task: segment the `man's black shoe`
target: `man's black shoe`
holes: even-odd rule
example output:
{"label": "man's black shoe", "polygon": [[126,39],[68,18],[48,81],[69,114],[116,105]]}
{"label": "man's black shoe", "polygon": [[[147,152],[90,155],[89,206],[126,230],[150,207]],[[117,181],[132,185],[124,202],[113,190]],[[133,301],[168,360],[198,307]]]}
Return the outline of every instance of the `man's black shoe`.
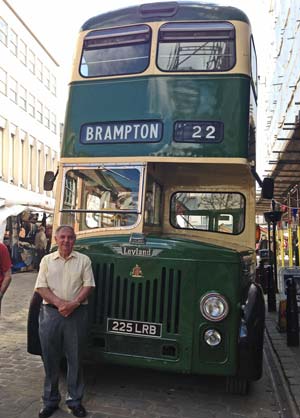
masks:
{"label": "man's black shoe", "polygon": [[76,406],[69,406],[67,407],[71,410],[73,415],[77,417],[84,417],[88,414],[87,413],[85,409],[82,405],[78,405]]}
{"label": "man's black shoe", "polygon": [[43,408],[42,408],[39,413],[39,418],[47,418],[51,416],[58,408],[58,406],[47,406]]}

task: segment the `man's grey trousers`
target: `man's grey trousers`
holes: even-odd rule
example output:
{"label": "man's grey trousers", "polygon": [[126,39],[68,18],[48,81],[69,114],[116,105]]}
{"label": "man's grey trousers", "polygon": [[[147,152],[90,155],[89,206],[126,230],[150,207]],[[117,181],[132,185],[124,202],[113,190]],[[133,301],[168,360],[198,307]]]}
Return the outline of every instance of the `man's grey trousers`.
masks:
{"label": "man's grey trousers", "polygon": [[39,319],[39,331],[45,374],[43,401],[45,406],[58,406],[61,399],[59,388],[59,380],[61,360],[64,356],[67,361],[67,388],[66,403],[70,406],[76,406],[80,404],[83,396],[84,386],[81,365],[81,359],[86,343],[88,320],[88,313],[87,306],[82,305],[78,308],[68,317],[63,317],[55,307],[42,304]]}

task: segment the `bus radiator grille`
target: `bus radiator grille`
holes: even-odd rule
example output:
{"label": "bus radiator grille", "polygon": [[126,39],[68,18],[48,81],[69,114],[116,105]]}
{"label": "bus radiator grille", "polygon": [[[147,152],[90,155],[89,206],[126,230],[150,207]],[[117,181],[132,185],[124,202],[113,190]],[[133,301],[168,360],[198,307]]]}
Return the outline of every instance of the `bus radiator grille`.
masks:
{"label": "bus radiator grille", "polygon": [[114,275],[114,264],[105,263],[96,265],[94,272],[96,285],[96,289],[90,301],[90,314],[93,325],[105,327],[107,318],[113,318],[146,322],[163,323],[163,332],[171,334],[178,334],[179,332],[181,293],[181,270],[162,268],[160,276],[152,279],[124,277]]}

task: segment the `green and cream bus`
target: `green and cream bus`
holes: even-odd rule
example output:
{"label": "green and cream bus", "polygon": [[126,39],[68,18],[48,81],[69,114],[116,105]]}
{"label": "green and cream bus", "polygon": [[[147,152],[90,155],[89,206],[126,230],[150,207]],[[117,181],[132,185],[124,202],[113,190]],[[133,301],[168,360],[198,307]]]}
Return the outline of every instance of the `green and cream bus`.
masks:
{"label": "green and cream bus", "polygon": [[[130,7],[96,16],[84,23],[79,34],[72,71],[58,174],[56,181],[56,207],[54,228],[62,224],[74,225],[77,236],[76,249],[88,255],[92,261],[96,284],[96,289],[89,302],[90,327],[89,338],[89,356],[104,362],[193,374],[226,376],[228,391],[246,393],[249,382],[261,377],[264,324],[264,302],[261,289],[255,282],[255,180],[252,173],[255,162],[255,145],[257,90],[256,55],[249,21],[245,14],[236,8],[191,1],[178,1],[146,4]],[[52,187],[53,173],[47,172],[45,179],[45,189]]]}

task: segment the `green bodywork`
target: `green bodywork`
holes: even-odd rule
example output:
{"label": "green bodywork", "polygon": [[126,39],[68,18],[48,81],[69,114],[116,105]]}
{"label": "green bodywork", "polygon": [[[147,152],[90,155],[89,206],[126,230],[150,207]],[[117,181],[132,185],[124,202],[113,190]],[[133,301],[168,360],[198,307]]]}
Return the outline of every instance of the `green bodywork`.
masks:
{"label": "green bodywork", "polygon": [[[225,375],[236,375],[238,365],[238,336],[241,314],[241,305],[245,300],[249,284],[253,278],[242,273],[242,257],[252,252],[242,253],[212,245],[181,239],[154,237],[147,237],[146,245],[138,247],[161,251],[156,256],[140,257],[119,255],[121,247],[130,247],[128,236],[115,236],[110,238],[79,239],[77,243],[76,249],[89,255],[92,260],[97,288],[89,301],[90,325],[90,345],[89,356],[94,354],[95,358],[112,362],[191,373]],[[147,322],[162,323],[162,338],[156,338],[105,333],[107,317]],[[219,292],[230,301],[230,315],[220,323],[211,323],[202,316],[200,310],[200,299],[206,292]],[[218,347],[208,347],[203,340],[203,333],[209,328],[216,328],[224,339]],[[130,277],[135,264],[141,268],[142,277]]]}
{"label": "green bodywork", "polygon": [[[250,101],[250,77],[235,74],[234,76],[190,76],[163,76],[133,77],[129,79],[101,80],[72,83],[70,87],[61,157],[122,156],[167,156],[248,158],[249,105]],[[162,120],[163,124],[163,136],[160,142],[146,144],[142,143],[135,143],[133,147],[128,144],[81,144],[79,140],[81,126],[88,123],[126,121],[140,121]],[[224,140],[219,143],[194,144],[173,142],[174,122],[183,121],[220,121],[224,123]]]}

